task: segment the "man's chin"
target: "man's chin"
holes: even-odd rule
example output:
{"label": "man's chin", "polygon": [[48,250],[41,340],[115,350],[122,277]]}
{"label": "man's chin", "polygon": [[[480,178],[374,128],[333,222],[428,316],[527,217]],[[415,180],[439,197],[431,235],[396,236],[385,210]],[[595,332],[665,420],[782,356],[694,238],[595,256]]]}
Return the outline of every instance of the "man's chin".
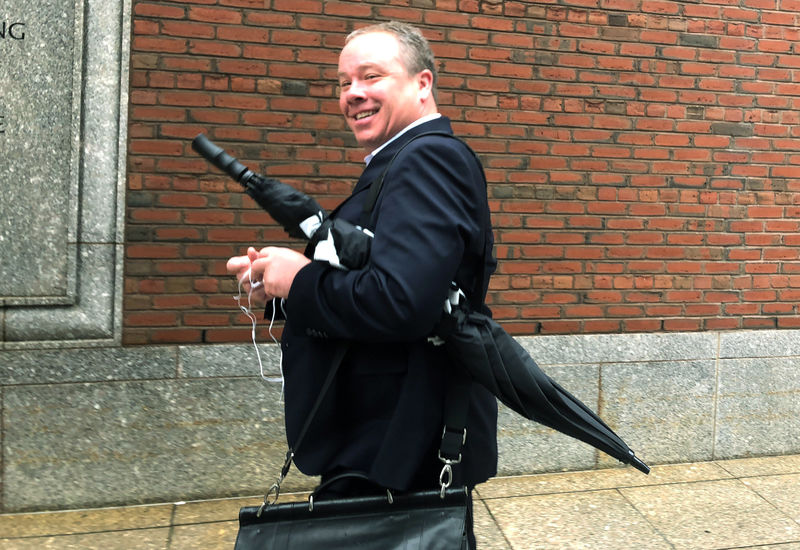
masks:
{"label": "man's chin", "polygon": [[356,140],[360,147],[364,149],[368,153],[370,153],[381,145],[381,143],[377,143],[377,140],[372,136],[363,135],[355,134]]}

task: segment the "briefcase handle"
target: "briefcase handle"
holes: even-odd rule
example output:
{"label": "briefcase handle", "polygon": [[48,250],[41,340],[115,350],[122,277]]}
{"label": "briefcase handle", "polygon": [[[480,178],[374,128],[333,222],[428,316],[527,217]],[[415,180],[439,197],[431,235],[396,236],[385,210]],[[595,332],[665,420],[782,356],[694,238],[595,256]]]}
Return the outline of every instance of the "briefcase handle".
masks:
{"label": "briefcase handle", "polygon": [[355,479],[364,481],[378,489],[386,490],[387,500],[390,505],[395,501],[390,489],[385,489],[371,480],[366,473],[358,471],[346,471],[335,475],[326,480],[317,487],[314,490],[309,496],[309,511],[313,511],[314,507],[314,499],[319,496],[338,482],[348,479],[352,480]]}

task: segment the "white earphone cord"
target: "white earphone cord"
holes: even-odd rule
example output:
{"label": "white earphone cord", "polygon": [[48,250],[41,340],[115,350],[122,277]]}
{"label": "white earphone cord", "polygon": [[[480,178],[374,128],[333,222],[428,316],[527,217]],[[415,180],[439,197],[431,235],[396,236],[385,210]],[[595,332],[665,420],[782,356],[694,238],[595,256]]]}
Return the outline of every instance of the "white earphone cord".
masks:
{"label": "white earphone cord", "polygon": [[[263,380],[272,383],[281,382],[281,392],[280,398],[283,403],[284,393],[283,360],[282,350],[278,341],[275,337],[272,331],[276,317],[276,313],[278,305],[278,298],[273,298],[272,314],[268,330],[270,336],[274,343],[278,345],[279,353],[279,361],[280,377],[270,377],[265,375],[262,359],[256,338],[257,319],[252,310],[252,299],[253,285],[257,282],[250,279],[250,289],[247,296],[247,306],[242,305],[242,281],[238,282],[238,295],[234,297],[240,309],[250,320],[252,325],[251,332],[251,339],[255,349],[258,362],[260,375]],[[280,306],[283,312],[283,300],[281,299]]]}

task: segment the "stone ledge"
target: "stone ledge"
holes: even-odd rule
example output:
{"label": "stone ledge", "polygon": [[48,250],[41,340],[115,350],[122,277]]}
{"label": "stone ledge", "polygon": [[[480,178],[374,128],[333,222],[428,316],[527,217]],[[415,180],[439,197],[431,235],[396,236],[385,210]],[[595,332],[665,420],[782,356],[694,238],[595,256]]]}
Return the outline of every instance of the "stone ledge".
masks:
{"label": "stone ledge", "polygon": [[[249,344],[228,345],[84,348],[0,351],[0,394],[3,404],[3,511],[138,503],[260,493],[274,479],[285,453],[280,384],[261,381],[255,348]],[[794,344],[798,331],[754,331],[731,333],[520,337],[545,371],[594,410],[650,465],[800,452],[800,389],[800,347]],[[588,446],[522,418],[501,405],[498,429],[501,475],[522,474],[606,467],[616,462]],[[266,376],[278,377],[280,352],[274,344],[259,345]],[[287,489],[307,489],[316,480],[296,474]]]}

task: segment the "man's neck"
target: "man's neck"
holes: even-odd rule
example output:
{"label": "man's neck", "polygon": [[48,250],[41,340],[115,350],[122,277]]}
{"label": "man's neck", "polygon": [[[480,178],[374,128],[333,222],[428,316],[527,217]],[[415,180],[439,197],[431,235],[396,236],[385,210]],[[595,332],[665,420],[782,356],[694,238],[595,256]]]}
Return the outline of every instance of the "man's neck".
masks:
{"label": "man's neck", "polygon": [[437,112],[422,117],[410,124],[384,143],[370,153],[364,160],[367,165],[382,149],[383,149],[395,140],[411,129],[424,123],[441,117],[442,115]]}

